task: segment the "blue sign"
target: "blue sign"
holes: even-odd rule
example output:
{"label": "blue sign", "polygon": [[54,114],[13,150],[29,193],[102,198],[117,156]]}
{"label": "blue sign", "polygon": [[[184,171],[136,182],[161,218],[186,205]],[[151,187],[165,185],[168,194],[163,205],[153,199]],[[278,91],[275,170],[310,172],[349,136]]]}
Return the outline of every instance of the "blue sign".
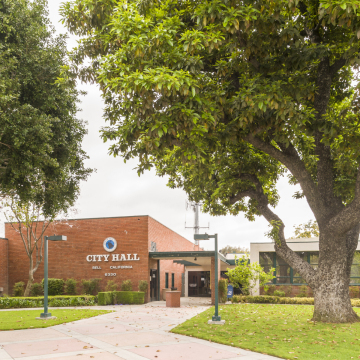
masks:
{"label": "blue sign", "polygon": [[234,294],[233,287],[232,285],[228,284],[227,291],[227,298],[232,298]]}

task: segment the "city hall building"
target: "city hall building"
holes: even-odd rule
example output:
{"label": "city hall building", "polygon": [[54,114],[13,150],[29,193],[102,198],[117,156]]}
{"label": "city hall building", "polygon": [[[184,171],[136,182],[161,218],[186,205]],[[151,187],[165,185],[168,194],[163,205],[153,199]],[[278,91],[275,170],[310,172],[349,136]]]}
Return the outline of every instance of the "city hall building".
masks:
{"label": "city hall building", "polygon": [[[67,235],[67,241],[48,241],[48,259],[49,277],[65,279],[73,278],[79,281],[97,278],[101,279],[100,286],[103,291],[108,280],[114,280],[120,289],[120,284],[125,280],[132,280],[133,290],[138,290],[139,280],[147,280],[149,285],[148,292],[148,301],[161,300],[163,289],[176,288],[180,291],[182,296],[198,296],[211,297],[214,303],[215,265],[215,251],[204,251],[197,245],[176,233],[149,216],[130,216],[122,217],[79,219],[53,222],[46,231],[45,235]],[[12,290],[15,283],[21,281],[27,282],[29,270],[29,261],[19,232],[15,231],[10,223],[5,223],[5,238],[0,238],[0,290],[5,294],[12,294]],[[219,253],[218,270],[219,279],[222,273],[234,266],[234,260],[228,260]],[[43,260],[34,275],[35,282],[41,282],[44,273]]]}

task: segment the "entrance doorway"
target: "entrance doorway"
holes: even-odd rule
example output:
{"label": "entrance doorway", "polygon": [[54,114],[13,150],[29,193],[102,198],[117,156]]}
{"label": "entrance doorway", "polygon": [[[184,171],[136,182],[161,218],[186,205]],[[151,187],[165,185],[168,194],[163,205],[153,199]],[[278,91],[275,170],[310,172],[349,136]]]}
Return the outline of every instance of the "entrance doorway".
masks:
{"label": "entrance doorway", "polygon": [[191,297],[211,297],[210,280],[210,271],[189,271],[188,274],[188,296]]}
{"label": "entrance doorway", "polygon": [[151,301],[157,301],[158,299],[158,285],[157,287],[158,281],[158,270],[156,269],[150,269],[150,295]]}

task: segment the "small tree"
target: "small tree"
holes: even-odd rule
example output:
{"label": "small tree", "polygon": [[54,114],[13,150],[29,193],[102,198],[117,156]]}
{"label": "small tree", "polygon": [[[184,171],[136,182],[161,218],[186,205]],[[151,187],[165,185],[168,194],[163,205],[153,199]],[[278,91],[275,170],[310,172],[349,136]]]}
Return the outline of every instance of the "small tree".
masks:
{"label": "small tree", "polygon": [[229,282],[235,287],[240,288],[240,286],[245,294],[251,293],[251,290],[255,287],[257,282],[266,289],[269,282],[275,277],[273,274],[275,270],[274,268],[271,268],[267,274],[264,270],[257,262],[249,263],[247,257],[244,257],[236,259],[236,267],[233,269],[228,269],[226,274],[229,278]]}
{"label": "small tree", "polygon": [[250,252],[249,249],[249,248],[238,246],[232,246],[228,245],[219,250],[219,252],[225,255],[229,253],[238,253],[236,254],[244,253],[248,254]]}

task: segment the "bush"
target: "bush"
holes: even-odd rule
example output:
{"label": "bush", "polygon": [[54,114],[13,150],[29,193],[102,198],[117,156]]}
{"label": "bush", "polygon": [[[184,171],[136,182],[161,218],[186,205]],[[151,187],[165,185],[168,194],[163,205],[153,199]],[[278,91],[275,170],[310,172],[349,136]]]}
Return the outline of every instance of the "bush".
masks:
{"label": "bush", "polygon": [[77,285],[77,280],[70,278],[65,281],[65,285],[64,289],[66,294],[71,295],[76,295],[77,293],[76,289]]}
{"label": "bush", "polygon": [[279,287],[279,290],[283,292],[284,292],[284,293],[286,297],[290,297],[292,292],[292,286],[290,285],[284,286],[286,285],[283,285]]}
{"label": "bush", "polygon": [[308,287],[306,285],[302,285],[301,287],[300,285],[300,291],[298,295],[296,296],[299,297],[307,297],[308,291]]}
{"label": "bush", "polygon": [[285,297],[261,295],[257,296],[241,296],[235,295],[232,299],[233,304],[234,303],[257,303],[280,304],[300,304],[313,305],[314,303],[314,299],[312,298],[299,298]]}
{"label": "bush", "polygon": [[267,295],[273,295],[274,291],[276,290],[276,286],[274,285],[265,285],[264,288],[264,293]]}
{"label": "bush", "polygon": [[82,280],[83,293],[86,294],[93,295],[97,295],[100,289],[100,285],[101,279],[99,278],[94,278],[92,279],[86,280]]}
{"label": "bush", "polygon": [[113,293],[113,303],[116,304],[143,304],[144,302],[145,293],[143,292],[123,291],[116,291],[114,292]]}
{"label": "bush", "polygon": [[132,291],[132,281],[130,280],[124,280],[121,285],[121,291]]}
{"label": "bush", "polygon": [[279,290],[275,290],[273,294],[275,296],[281,297],[285,297],[285,295],[286,295],[284,291]]}
{"label": "bush", "polygon": [[41,283],[33,283],[31,287],[30,294],[32,297],[37,296],[42,296],[44,295],[43,291],[43,287]]}
{"label": "bush", "polygon": [[145,280],[140,280],[139,283],[138,287],[139,291],[146,293],[148,289],[148,282]]}
{"label": "bush", "polygon": [[[89,306],[96,305],[96,296],[49,296],[48,300],[49,302],[49,306],[61,307],[76,306]],[[0,298],[0,309],[22,308],[26,308],[43,307],[44,303],[44,297],[20,297],[22,298],[14,297],[8,297],[6,298]]]}
{"label": "bush", "polygon": [[353,298],[359,298],[359,287],[355,286],[350,286],[349,289],[350,297]]}
{"label": "bush", "polygon": [[98,305],[109,305],[113,304],[113,292],[99,292],[98,295]]}
{"label": "bush", "polygon": [[226,279],[220,279],[218,285],[218,287],[219,301],[223,303],[227,301],[227,290],[228,280]]}
{"label": "bush", "polygon": [[25,292],[24,286],[25,288],[25,283],[21,281],[16,283],[15,282],[13,289],[13,296],[15,296],[19,297],[24,295],[24,290]]}
{"label": "bush", "polygon": [[[64,294],[64,285],[65,283],[63,279],[48,278],[48,295],[55,296]],[[42,281],[42,285],[44,288],[44,278]]]}
{"label": "bush", "polygon": [[105,291],[108,292],[116,291],[117,290],[117,286],[118,286],[115,282],[114,280],[109,280],[108,279],[107,284],[105,288]]}

